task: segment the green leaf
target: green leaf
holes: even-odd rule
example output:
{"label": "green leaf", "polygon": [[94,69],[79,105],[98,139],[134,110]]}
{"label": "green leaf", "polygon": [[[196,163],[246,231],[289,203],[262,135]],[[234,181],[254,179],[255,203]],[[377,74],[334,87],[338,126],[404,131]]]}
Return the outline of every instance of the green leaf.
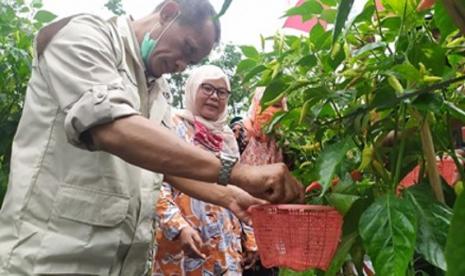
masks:
{"label": "green leaf", "polygon": [[361,237],[370,257],[373,262],[376,274],[382,275],[405,276],[408,265],[413,256],[415,246],[417,218],[413,209],[408,201],[397,198],[395,195],[389,194],[379,198],[365,211],[360,220],[359,227]]}
{"label": "green leaf", "polygon": [[325,5],[330,6],[332,7],[337,5],[337,0],[321,0],[320,2]]}
{"label": "green leaf", "polygon": [[43,5],[41,0],[33,0],[31,3],[32,7],[38,9],[38,8],[42,8]]}
{"label": "green leaf", "polygon": [[337,167],[344,159],[347,152],[355,146],[351,137],[347,137],[334,144],[325,147],[316,162],[314,174],[316,176],[323,188],[322,194],[327,191],[330,186],[335,172]]}
{"label": "green leaf", "polygon": [[447,12],[443,4],[443,1],[437,1],[435,5],[434,14],[434,20],[436,23],[436,25],[440,31],[441,35],[441,40],[444,41],[448,35],[455,31],[457,29],[452,19]]}
{"label": "green leaf", "polygon": [[275,127],[288,113],[283,111],[278,111],[273,117],[271,121],[266,127],[265,132],[270,134]]}
{"label": "green leaf", "polygon": [[454,213],[448,234],[446,249],[446,255],[448,270],[446,276],[461,276],[465,275],[465,264],[464,260],[465,252],[465,237],[464,233],[465,225],[465,192],[462,192],[460,196],[456,200],[454,208]]}
{"label": "green leaf", "polygon": [[445,49],[441,47],[435,43],[430,42],[424,39],[419,41],[417,45],[410,50],[408,54],[408,57],[411,63],[416,66],[420,63],[424,64],[430,73],[436,76],[442,76],[443,72],[446,67],[446,54]]}
{"label": "green leaf", "polygon": [[259,53],[255,48],[256,47],[250,46],[242,46],[240,47],[242,51],[243,55],[250,59],[256,60],[260,58],[260,54]]}
{"label": "green leaf", "polygon": [[447,266],[444,252],[450,223],[452,216],[452,210],[447,206],[435,201],[432,193],[427,185],[417,185],[417,186],[408,190],[408,198],[415,210],[418,221],[418,232],[416,249],[428,262],[445,271],[447,270]]}
{"label": "green leaf", "polygon": [[241,62],[237,65],[236,72],[237,73],[243,73],[249,71],[257,65],[257,63],[255,60],[249,59],[243,59],[245,60],[241,60]]}
{"label": "green leaf", "polygon": [[35,14],[34,19],[42,23],[46,23],[51,21],[55,19],[57,16],[54,14],[48,11],[44,10],[40,10]]}
{"label": "green leaf", "polygon": [[261,64],[255,67],[244,77],[243,82],[245,83],[251,79],[251,78],[255,77],[260,73],[267,69],[264,65]]}
{"label": "green leaf", "polygon": [[436,114],[440,115],[444,113],[444,110],[442,109],[443,105],[443,99],[437,95],[432,93],[425,93],[423,94],[418,96],[412,103],[418,110],[426,112],[432,112]]}
{"label": "green leaf", "polygon": [[337,275],[337,274],[346,260],[349,253],[358,236],[358,233],[354,232],[355,233],[352,233],[347,236],[343,237],[333,258],[329,267],[325,273],[324,275],[326,276],[330,276]]}
{"label": "green leaf", "polygon": [[298,15],[302,16],[302,21],[304,22],[310,19],[316,15],[319,15],[323,10],[323,6],[322,8],[321,4],[316,1],[307,1],[300,5],[301,6],[294,7],[288,10],[285,14],[285,16],[291,16]]}
{"label": "green leaf", "polygon": [[266,88],[263,95],[261,100],[261,104],[262,108],[265,108],[270,105],[279,98],[283,97],[283,93],[289,86],[289,84],[281,78],[278,78],[270,83]]}
{"label": "green leaf", "polygon": [[345,215],[349,210],[354,202],[358,200],[361,197],[355,195],[338,193],[333,192],[331,193],[326,195],[326,197],[331,206],[335,207],[341,214]]}
{"label": "green leaf", "polygon": [[402,17],[404,14],[404,9],[405,11],[406,19],[411,20],[411,15],[416,13],[416,10],[415,12],[417,1],[415,0],[382,0],[382,4],[386,9],[394,11],[397,15]]}
{"label": "green leaf", "polygon": [[386,86],[382,86],[377,89],[372,103],[371,104],[372,107],[376,107],[385,108],[389,107],[394,106],[398,103],[398,100],[395,93],[393,89],[389,88]]}
{"label": "green leaf", "polygon": [[397,73],[399,77],[402,77],[407,80],[410,81],[414,82],[415,81],[419,81],[420,77],[420,75],[419,70],[415,68],[411,63],[405,62],[405,63],[397,65],[394,66],[391,70],[396,73]]}
{"label": "green leaf", "polygon": [[328,37],[328,33],[330,36],[330,33],[325,31],[325,30],[321,24],[317,23],[312,29],[310,32],[309,37],[310,41],[317,49],[321,49],[323,41],[324,42]]}
{"label": "green leaf", "polygon": [[337,40],[344,26],[352,7],[354,0],[341,0],[341,2],[338,7],[337,16],[334,29],[333,32],[333,37],[332,41],[334,44]]}
{"label": "green leaf", "polygon": [[373,0],[365,0],[365,2],[369,2],[365,5],[365,8],[361,11],[362,12],[353,18],[352,24],[360,22],[372,22],[372,19],[374,15],[375,9],[374,5],[372,1]]}
{"label": "green leaf", "polygon": [[215,18],[218,19],[226,13],[226,12],[229,8],[232,2],[232,0],[225,0],[223,3],[222,7],[220,11]]}
{"label": "green leaf", "polygon": [[321,14],[320,19],[322,19],[329,23],[333,23],[335,21],[337,14],[337,10],[333,9],[324,9]]}
{"label": "green leaf", "polygon": [[313,271],[315,270],[310,270],[302,272],[297,272],[290,269],[284,268],[280,268],[279,271],[279,276],[314,276],[318,275]]}
{"label": "green leaf", "polygon": [[317,58],[312,53],[301,58],[296,64],[296,65],[301,66],[308,68],[311,68],[317,65]]}
{"label": "green leaf", "polygon": [[380,41],[378,42],[370,43],[365,45],[361,48],[359,50],[355,51],[353,55],[354,57],[359,56],[369,51],[371,51],[380,48],[386,48],[386,43],[382,41]]}

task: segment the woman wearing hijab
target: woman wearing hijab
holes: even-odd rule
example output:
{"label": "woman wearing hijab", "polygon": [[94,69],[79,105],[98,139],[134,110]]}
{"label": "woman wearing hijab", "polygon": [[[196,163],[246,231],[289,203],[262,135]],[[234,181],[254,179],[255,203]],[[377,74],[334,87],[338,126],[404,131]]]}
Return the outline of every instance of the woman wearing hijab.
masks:
{"label": "woman wearing hijab", "polygon": [[[164,183],[161,188],[160,197],[156,207],[157,216],[159,223],[156,236],[158,246],[153,267],[153,275],[242,275],[244,263],[246,252],[257,252],[255,241],[251,228],[243,224],[227,209],[189,197],[172,187],[168,183]],[[210,65],[204,65],[194,70],[186,82],[186,109],[176,113],[173,118],[174,131],[182,139],[199,147],[218,155],[222,153],[240,157],[234,134],[227,124],[227,104],[230,93],[230,86],[228,78],[220,68]]]}
{"label": "woman wearing hijab", "polygon": [[[283,162],[283,155],[281,150],[274,139],[267,136],[263,131],[263,127],[268,124],[276,113],[286,109],[286,100],[284,99],[268,107],[262,111],[260,103],[262,97],[264,93],[264,88],[259,86],[256,90],[246,117],[241,121],[231,122],[231,126],[235,130],[237,143],[240,147],[241,157],[240,162],[249,165],[262,165]],[[279,268],[272,268],[268,269],[263,267],[260,262],[256,262],[243,272],[243,276],[267,276],[279,274]]]}
{"label": "woman wearing hijab", "polygon": [[264,92],[264,88],[262,87],[257,88],[247,115],[243,122],[244,130],[247,144],[241,154],[241,163],[252,165],[261,165],[277,163],[283,161],[283,155],[281,149],[279,149],[274,139],[270,138],[264,133],[262,128],[269,123],[275,114],[286,109],[286,100],[284,99],[268,107],[262,111],[260,102]]}

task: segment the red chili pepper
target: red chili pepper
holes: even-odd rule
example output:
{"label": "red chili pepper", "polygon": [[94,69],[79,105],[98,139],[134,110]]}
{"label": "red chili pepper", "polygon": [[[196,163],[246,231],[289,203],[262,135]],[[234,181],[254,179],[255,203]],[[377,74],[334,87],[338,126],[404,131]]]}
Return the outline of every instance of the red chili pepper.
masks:
{"label": "red chili pepper", "polygon": [[319,182],[315,181],[313,182],[309,185],[306,187],[305,192],[306,193],[310,193],[315,190],[321,190],[322,188],[321,184]]}
{"label": "red chili pepper", "polygon": [[420,12],[430,8],[435,4],[436,0],[421,0],[421,1],[417,7],[417,11]]}
{"label": "red chili pepper", "polygon": [[354,182],[356,182],[361,181],[362,177],[362,175],[361,171],[357,170],[353,170],[350,174],[351,174],[351,177]]}
{"label": "red chili pepper", "polygon": [[340,181],[340,178],[336,176],[332,181],[331,183],[333,188],[334,187],[338,185]]}

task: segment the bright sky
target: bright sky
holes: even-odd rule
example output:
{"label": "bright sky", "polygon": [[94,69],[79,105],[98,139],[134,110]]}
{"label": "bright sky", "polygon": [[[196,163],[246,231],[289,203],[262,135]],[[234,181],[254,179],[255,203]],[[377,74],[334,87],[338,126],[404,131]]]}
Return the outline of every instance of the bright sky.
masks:
{"label": "bright sky", "polygon": [[[260,34],[267,36],[272,35],[283,26],[284,19],[279,19],[284,13],[297,0],[233,0],[232,4],[225,15],[221,18],[222,30],[222,42],[230,42],[240,45],[246,44],[260,46]],[[82,12],[88,12],[107,17],[112,15],[104,6],[107,0],[81,0],[77,1],[63,0],[43,0],[45,9],[55,13],[60,17]],[[161,0],[150,1],[144,0],[122,0],[124,10],[135,18],[139,18],[152,11]],[[221,8],[224,0],[210,0],[218,12]]]}

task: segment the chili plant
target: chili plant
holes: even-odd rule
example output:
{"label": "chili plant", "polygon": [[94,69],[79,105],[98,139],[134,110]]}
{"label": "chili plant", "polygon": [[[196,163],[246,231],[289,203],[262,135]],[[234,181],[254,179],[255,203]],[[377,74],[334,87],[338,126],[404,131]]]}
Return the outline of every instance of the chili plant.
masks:
{"label": "chili plant", "polygon": [[[343,237],[338,250],[326,275],[334,275],[348,262],[362,274],[365,256],[369,257],[378,275],[401,275],[419,273],[461,275],[465,270],[457,256],[465,256],[464,235],[457,234],[457,229],[465,227],[464,210],[452,212],[453,203],[464,204],[464,194],[457,200],[457,194],[440,177],[436,164],[438,158],[453,158],[463,180],[464,172],[460,155],[456,154],[457,147],[461,147],[460,127],[465,121],[465,99],[463,83],[465,79],[465,40],[446,11],[451,8],[440,2],[429,9],[417,9],[419,3],[415,0],[382,0],[382,7],[376,5],[375,1],[366,1],[359,12],[351,11],[354,0],[305,1],[302,6],[288,10],[285,15],[300,15],[305,19],[316,17],[327,22],[327,29],[318,23],[306,36],[277,35],[262,39],[262,49],[246,46],[242,47],[244,58],[238,66],[238,71],[247,85],[267,87],[261,103],[264,108],[287,96],[289,110],[276,115],[265,130],[277,137],[290,160],[294,174],[307,186],[316,180],[322,188],[309,188],[307,203],[332,205],[344,215]],[[398,184],[416,165],[420,165],[419,182],[414,188],[400,190]],[[271,44],[271,50],[265,50],[267,44]]]}

